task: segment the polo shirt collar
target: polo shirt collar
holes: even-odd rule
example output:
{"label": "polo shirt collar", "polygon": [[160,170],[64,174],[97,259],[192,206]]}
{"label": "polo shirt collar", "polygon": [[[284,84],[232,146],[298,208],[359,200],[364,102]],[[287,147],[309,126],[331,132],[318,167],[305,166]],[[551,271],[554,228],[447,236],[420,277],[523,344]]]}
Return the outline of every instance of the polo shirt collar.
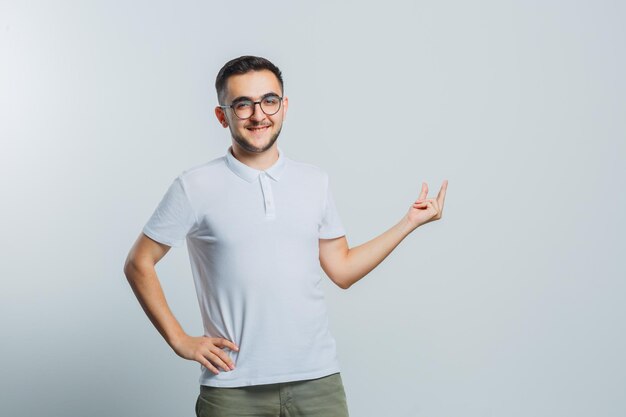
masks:
{"label": "polo shirt collar", "polygon": [[277,148],[279,156],[276,162],[270,167],[264,171],[258,170],[248,166],[237,159],[236,159],[232,153],[232,144],[228,149],[226,155],[227,166],[238,176],[249,182],[256,180],[261,173],[265,172],[268,176],[278,182],[285,168],[285,158],[281,149],[277,144]]}

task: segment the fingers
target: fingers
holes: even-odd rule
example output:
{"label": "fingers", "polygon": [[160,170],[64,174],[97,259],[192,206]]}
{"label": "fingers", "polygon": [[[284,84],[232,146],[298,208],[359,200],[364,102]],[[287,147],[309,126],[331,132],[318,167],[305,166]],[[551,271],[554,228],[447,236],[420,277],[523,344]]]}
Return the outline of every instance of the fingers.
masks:
{"label": "fingers", "polygon": [[214,347],[205,355],[205,360],[209,359],[210,369],[214,374],[219,374],[219,370],[215,367],[219,367],[223,370],[228,372],[235,369],[234,363],[230,357],[222,350],[220,348]]}
{"label": "fingers", "polygon": [[239,348],[232,342],[226,339],[220,338],[206,338],[209,339],[207,344],[208,350],[200,354],[196,360],[208,369],[215,374],[219,374],[218,366],[225,371],[230,371],[235,369],[235,365],[234,362],[226,352],[220,348],[227,347],[232,350],[239,351]]}
{"label": "fingers", "polygon": [[432,199],[426,199],[426,200],[414,203],[413,206],[417,208],[426,208],[430,207],[434,210],[436,214],[440,212],[439,211],[438,205],[436,200]]}
{"label": "fingers", "polygon": [[[436,198],[436,202],[437,210],[440,214],[442,212],[445,200],[446,193],[448,184],[448,180],[444,180]],[[423,182],[422,189],[419,197],[414,204],[422,204],[426,201],[428,201],[426,197],[427,197],[428,189],[427,183]]]}
{"label": "fingers", "polygon": [[231,341],[227,339],[221,338],[212,338],[212,341],[215,346],[222,347],[226,347],[237,352],[240,348]]}
{"label": "fingers", "polygon": [[[214,361],[215,361],[214,356],[216,356],[209,353],[204,355],[202,354],[198,354],[198,355],[195,359],[199,362],[206,368],[216,375],[220,373],[219,372],[215,365],[206,358],[209,357]],[[225,371],[224,365],[222,362],[220,365],[220,363],[216,361],[216,365],[221,366]]]}
{"label": "fingers", "polygon": [[444,204],[446,192],[447,191],[448,181],[444,180],[441,188],[437,196],[437,201],[441,212],[442,211],[443,211]]}
{"label": "fingers", "polygon": [[426,183],[424,181],[422,184],[422,189],[419,196],[418,201],[423,200],[427,197],[428,191],[428,187]]}
{"label": "fingers", "polygon": [[433,220],[437,220],[441,218],[441,211],[437,202],[435,199],[427,199],[422,202],[413,204],[413,208],[423,210],[430,211],[431,213],[429,219],[425,222],[429,222]]}

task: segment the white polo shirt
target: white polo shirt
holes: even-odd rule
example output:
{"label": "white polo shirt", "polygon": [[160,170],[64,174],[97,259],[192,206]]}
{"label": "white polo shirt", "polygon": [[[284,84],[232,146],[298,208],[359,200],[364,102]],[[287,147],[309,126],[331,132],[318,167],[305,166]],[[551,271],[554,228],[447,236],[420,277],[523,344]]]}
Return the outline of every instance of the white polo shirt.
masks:
{"label": "white polo shirt", "polygon": [[332,197],[327,173],[314,165],[290,160],[278,146],[279,159],[265,171],[254,169],[237,160],[229,146],[226,155],[185,171],[175,179],[143,229],[147,236],[166,245],[178,247],[186,240],[193,276],[206,336],[227,338],[239,346],[239,352],[226,350],[235,363],[235,370],[214,374],[201,365],[200,384],[218,387],[233,387],[313,379],[339,372],[335,341],[329,330],[324,294],[320,285],[323,278],[319,260],[319,238],[338,238],[345,233]]}

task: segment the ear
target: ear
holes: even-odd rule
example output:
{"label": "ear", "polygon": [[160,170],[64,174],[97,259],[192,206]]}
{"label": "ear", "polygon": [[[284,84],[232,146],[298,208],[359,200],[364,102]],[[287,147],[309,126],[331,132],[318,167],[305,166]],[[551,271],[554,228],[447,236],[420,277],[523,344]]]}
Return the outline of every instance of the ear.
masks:
{"label": "ear", "polygon": [[224,109],[216,105],[215,110],[215,114],[219,122],[224,128],[228,127],[228,121],[225,114]]}
{"label": "ear", "polygon": [[282,108],[283,114],[283,121],[284,119],[285,121],[288,108],[288,97],[287,96],[283,97],[283,110]]}

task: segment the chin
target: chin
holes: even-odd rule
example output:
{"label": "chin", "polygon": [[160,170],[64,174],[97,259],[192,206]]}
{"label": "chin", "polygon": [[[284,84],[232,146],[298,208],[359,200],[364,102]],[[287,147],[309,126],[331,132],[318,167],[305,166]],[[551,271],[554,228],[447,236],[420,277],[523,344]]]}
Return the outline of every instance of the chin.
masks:
{"label": "chin", "polygon": [[260,147],[259,147],[252,142],[245,138],[241,136],[237,135],[233,135],[233,138],[238,145],[245,150],[252,153],[261,153],[266,151],[272,147],[277,140],[280,133],[280,129],[278,132],[271,136],[269,140]]}

